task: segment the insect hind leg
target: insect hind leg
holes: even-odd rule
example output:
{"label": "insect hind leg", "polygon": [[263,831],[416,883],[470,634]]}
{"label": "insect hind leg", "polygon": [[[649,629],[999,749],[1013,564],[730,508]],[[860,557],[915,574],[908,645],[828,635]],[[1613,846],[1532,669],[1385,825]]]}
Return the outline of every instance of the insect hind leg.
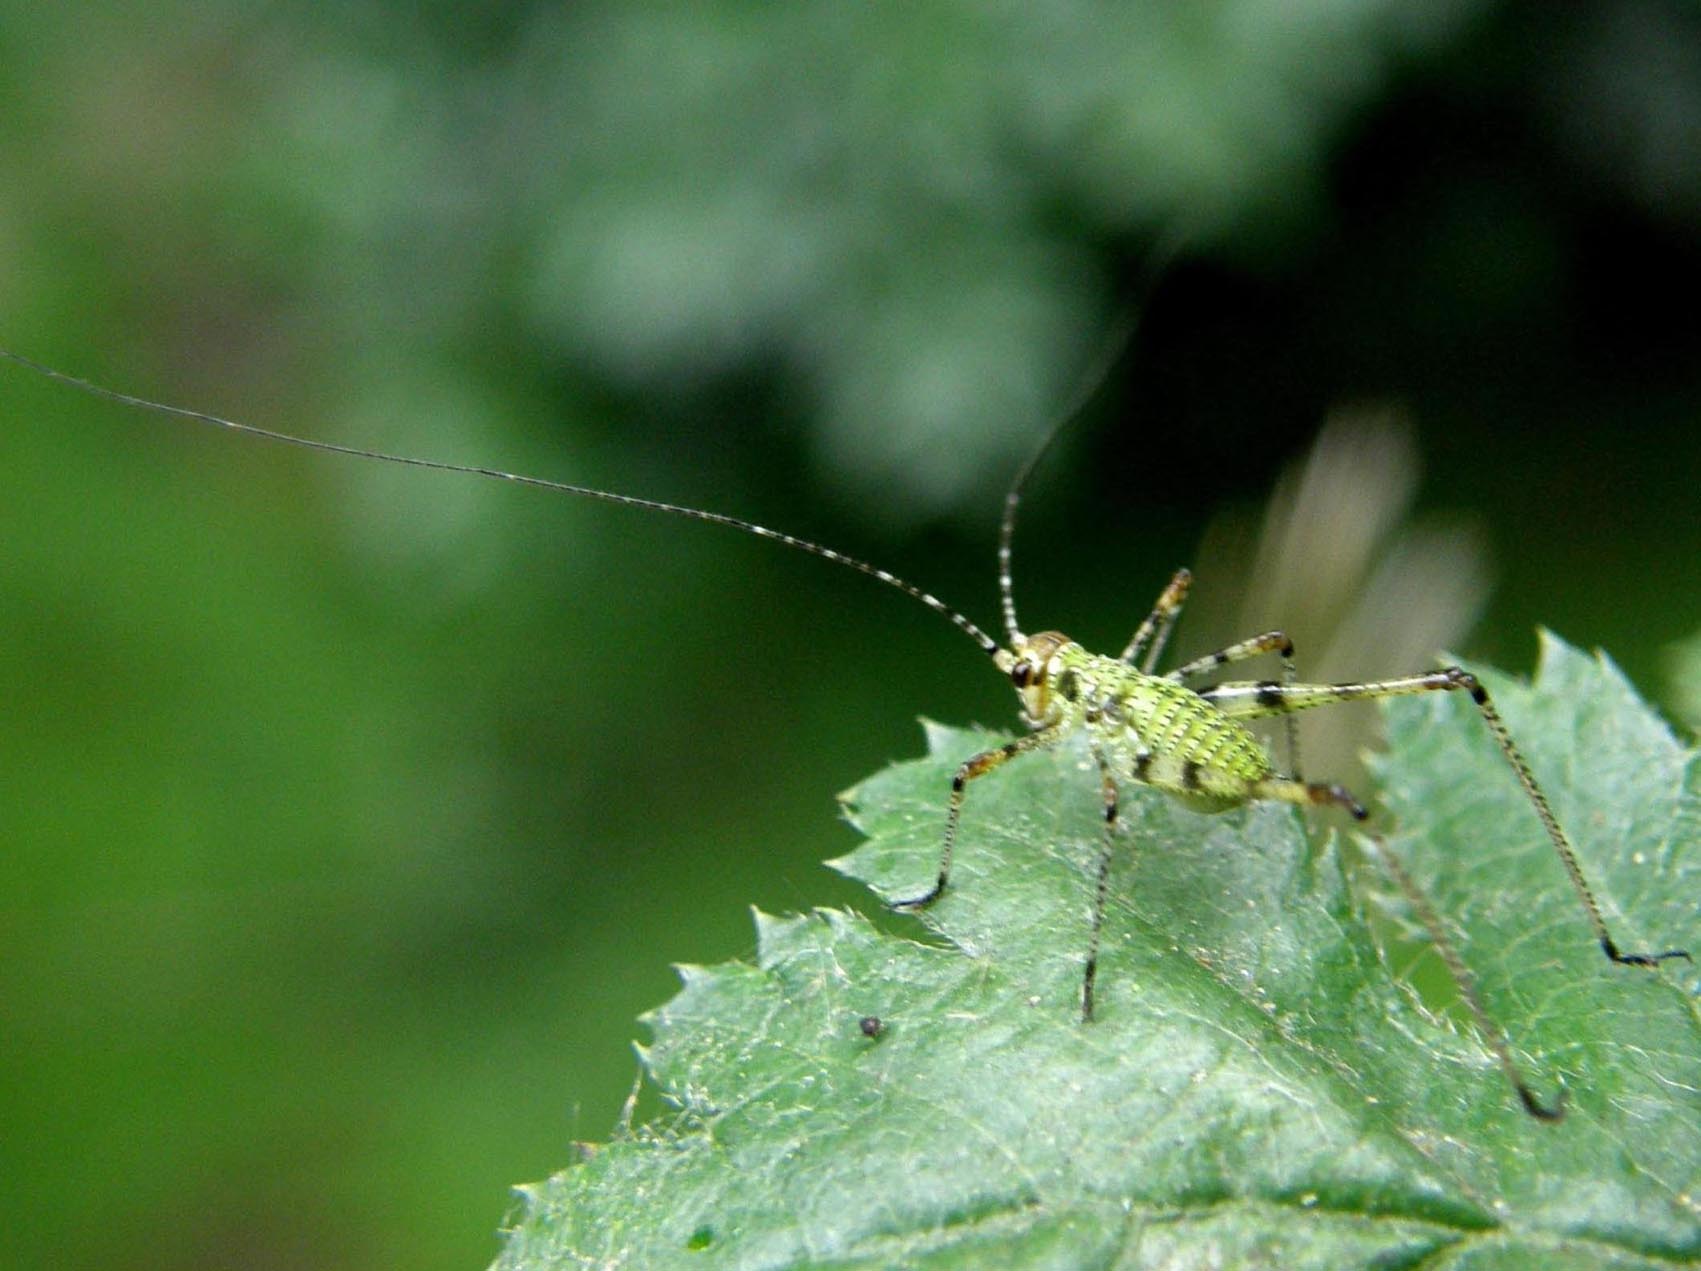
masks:
{"label": "insect hind leg", "polygon": [[1294,778],[1271,776],[1250,784],[1247,797],[1251,800],[1278,801],[1304,806],[1335,806],[1344,809],[1356,820],[1361,821],[1368,819],[1368,811],[1345,787],[1338,784],[1304,782]]}
{"label": "insect hind leg", "polygon": [[[1668,959],[1693,960],[1688,950],[1670,949],[1655,953],[1623,953],[1607,928],[1600,906],[1581,868],[1573,846],[1483,685],[1471,672],[1455,665],[1430,672],[1385,680],[1329,685],[1273,685],[1268,682],[1224,682],[1199,694],[1229,717],[1256,718],[1349,701],[1376,699],[1435,691],[1463,691],[1467,692],[1530,803],[1565,870],[1603,953],[1612,963],[1651,968]],[[1281,792],[1260,797],[1288,798]]]}
{"label": "insect hind leg", "polygon": [[1563,1118],[1565,1105],[1563,1087],[1553,1103],[1541,1102],[1526,1081],[1513,1056],[1506,1036],[1481,1001],[1474,977],[1464,962],[1432,904],[1379,835],[1370,835],[1360,840],[1366,845],[1367,853],[1397,886],[1423,925],[1473,1019],[1479,1034],[1489,1047],[1527,1112],[1538,1120],[1557,1121]]}
{"label": "insect hind leg", "polygon": [[1473,674],[1454,666],[1445,672],[1455,678],[1457,687],[1468,691],[1481,716],[1534,808],[1556,851],[1584,908],[1603,953],[1616,964],[1655,968],[1661,961],[1673,959],[1693,960],[1687,950],[1674,949],[1653,953],[1623,953],[1609,933],[1597,901],[1584,875],[1569,840],[1486,691]]}

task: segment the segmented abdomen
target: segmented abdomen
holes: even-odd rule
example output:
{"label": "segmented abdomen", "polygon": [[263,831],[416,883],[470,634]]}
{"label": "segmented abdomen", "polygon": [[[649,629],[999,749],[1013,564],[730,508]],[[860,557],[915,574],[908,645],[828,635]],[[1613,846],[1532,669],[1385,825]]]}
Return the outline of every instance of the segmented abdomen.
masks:
{"label": "segmented abdomen", "polygon": [[1253,784],[1274,773],[1269,754],[1255,736],[1185,686],[1160,677],[1147,675],[1113,658],[1087,654],[1078,647],[1064,652],[1064,667],[1057,679],[1060,696],[1118,775],[1158,787],[1206,807],[1225,807],[1245,801]]}

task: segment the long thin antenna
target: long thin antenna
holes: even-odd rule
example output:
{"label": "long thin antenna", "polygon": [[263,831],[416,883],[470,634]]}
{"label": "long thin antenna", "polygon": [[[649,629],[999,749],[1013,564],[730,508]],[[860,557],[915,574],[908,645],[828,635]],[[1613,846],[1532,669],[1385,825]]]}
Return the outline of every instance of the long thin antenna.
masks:
{"label": "long thin antenna", "polygon": [[429,470],[465,474],[654,511],[735,529],[833,562],[870,577],[917,600],[952,623],[989,655],[997,655],[1000,645],[972,621],[932,595],[881,568],[813,542],[731,516],[485,467],[418,458],[305,438],[239,422],[197,410],[165,404],[115,390],[56,369],[0,347],[0,358],[92,395],[134,408],[200,422],[252,437],[326,453]]}
{"label": "long thin antenna", "polygon": [[1140,285],[1120,318],[1111,327],[1100,348],[1078,380],[1075,389],[1053,415],[1038,444],[1017,471],[1005,497],[998,549],[998,573],[1002,615],[1006,635],[1012,646],[1022,639],[1014,599],[1012,564],[1013,537],[1018,508],[1028,479],[1051,449],[1057,438],[1091,401],[1136,335],[1154,288],[1185,240],[1179,231],[1170,230],[1161,237],[1146,260]]}
{"label": "long thin antenna", "polygon": [[1067,425],[1072,422],[1097,392],[1126,348],[1139,323],[1139,310],[1129,309],[1110,329],[1101,348],[1079,380],[1075,389],[1049,423],[1040,442],[1017,471],[1006,494],[1000,529],[998,553],[1000,599],[1006,636],[1013,646],[1021,640],[1014,597],[1011,563],[1014,531],[1018,507],[1027,481]]}

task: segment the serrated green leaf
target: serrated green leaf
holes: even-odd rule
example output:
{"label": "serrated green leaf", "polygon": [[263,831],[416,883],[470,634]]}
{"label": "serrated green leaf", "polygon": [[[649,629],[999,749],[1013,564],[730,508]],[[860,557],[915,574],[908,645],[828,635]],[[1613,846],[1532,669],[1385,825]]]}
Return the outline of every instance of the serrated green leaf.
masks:
{"label": "serrated green leaf", "polygon": [[[1437,694],[1390,711],[1390,756],[1379,765],[1401,830],[1393,841],[1463,935],[1462,947],[1538,1090],[1565,1083],[1571,1113],[1557,1126],[1530,1119],[1475,1035],[1429,1013],[1391,972],[1348,886],[1334,842],[1285,808],[1255,807],[1208,818],[1145,790],[1129,790],[1101,966],[1099,1019],[1082,1026],[1076,1006],[1099,825],[1096,770],[1077,748],[1029,757],[973,786],[950,892],[922,917],[932,943],[907,919],[885,931],[852,914],[760,919],[757,963],[688,970],[679,996],[653,1014],[645,1069],[673,1110],[532,1189],[499,1267],[1090,1267],[1664,1267],[1701,1260],[1701,1045],[1691,970],[1614,968],[1602,958],[1540,827],[1467,700]],[[1571,834],[1624,947],[1698,940],[1696,764],[1611,667],[1549,642],[1535,690],[1491,676],[1489,686]],[[928,758],[887,769],[845,797],[866,842],[836,866],[890,899],[924,890],[933,872],[951,768],[994,738],[930,725]]]}

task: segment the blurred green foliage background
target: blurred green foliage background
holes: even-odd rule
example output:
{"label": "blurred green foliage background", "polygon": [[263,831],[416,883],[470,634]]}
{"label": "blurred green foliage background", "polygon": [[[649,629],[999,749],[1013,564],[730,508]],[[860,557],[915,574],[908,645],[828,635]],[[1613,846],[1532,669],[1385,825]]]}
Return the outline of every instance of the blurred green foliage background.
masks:
{"label": "blurred green foliage background", "polygon": [[[187,4],[44,6],[0,2],[0,343],[119,388],[315,437],[548,475],[743,515],[878,561],[994,623],[993,538],[1002,487],[1165,248],[1173,248],[1134,344],[1036,483],[1016,558],[1025,616],[1114,649],[1222,509],[1254,508],[1338,404],[1393,403],[1415,423],[1419,504],[1489,545],[1498,589],[1464,651],[1525,667],[1536,622],[1608,650],[1659,700],[1670,646],[1701,626],[1701,10],[1680,1],[1353,3],[626,5]],[[0,1260],[9,1266],[451,1268],[489,1260],[510,1184],[541,1177],[608,1132],[632,1081],[634,1017],[672,992],[670,963],[739,957],[753,946],[747,911],[860,901],[818,862],[850,848],[832,794],[921,744],[914,717],[1013,722],[1008,689],[944,622],[852,574],[716,530],[497,485],[301,454],[99,402],[0,366]],[[1343,675],[1404,671],[1371,646]],[[1190,619],[1177,648],[1198,653],[1212,632]]]}

